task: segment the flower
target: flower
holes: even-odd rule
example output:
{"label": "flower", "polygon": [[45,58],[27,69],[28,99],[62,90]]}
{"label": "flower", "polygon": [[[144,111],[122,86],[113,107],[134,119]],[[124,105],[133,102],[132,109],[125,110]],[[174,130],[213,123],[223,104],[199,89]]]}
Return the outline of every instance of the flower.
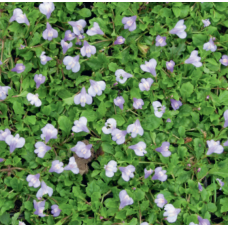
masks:
{"label": "flower", "polygon": [[43,201],[37,202],[34,200],[33,200],[35,212],[33,213],[41,217],[45,217],[47,215],[43,214],[43,212],[45,208],[45,200]]}
{"label": "flower", "polygon": [[147,179],[153,172],[153,170],[151,169],[147,170],[145,167],[144,171],[144,175],[145,173],[144,178]]}
{"label": "flower", "polygon": [[90,85],[91,85],[88,90],[88,94],[92,96],[93,97],[97,96],[96,95],[100,96],[101,95],[103,90],[105,90],[106,86],[106,83],[103,81],[98,81],[90,80]]}
{"label": "flower", "polygon": [[156,77],[156,73],[155,69],[157,64],[157,61],[154,59],[150,59],[149,62],[145,61],[145,64],[140,65],[140,67],[143,71],[151,73],[152,75]]}
{"label": "flower", "polygon": [[171,204],[167,204],[164,209],[165,209],[166,212],[163,213],[163,216],[168,216],[167,219],[167,220],[169,223],[173,223],[176,222],[178,214],[180,213],[181,209],[177,209]]}
{"label": "flower", "polygon": [[163,194],[158,194],[155,200],[155,204],[156,203],[158,207],[163,208],[166,203],[167,205],[167,200],[165,198]]}
{"label": "flower", "polygon": [[119,169],[122,173],[122,176],[123,180],[127,181],[131,180],[129,179],[134,177],[133,171],[134,173],[135,171],[135,167],[133,165],[129,165],[125,167],[119,167]]}
{"label": "flower", "polygon": [[101,30],[98,23],[96,21],[95,23],[94,21],[93,26],[90,30],[89,28],[86,33],[87,33],[87,35],[91,36],[99,34],[102,35],[104,35],[103,31]]}
{"label": "flower", "polygon": [[52,160],[52,165],[49,171],[50,172],[55,172],[59,174],[63,172],[64,170],[63,166],[62,168],[63,164],[63,163],[58,160],[54,160],[53,162]]}
{"label": "flower", "polygon": [[23,222],[19,221],[19,224],[17,225],[27,225]]}
{"label": "flower", "polygon": [[67,23],[69,24],[73,27],[73,31],[75,35],[81,35],[79,34],[84,33],[84,30],[83,29],[86,25],[86,21],[82,19],[79,20],[75,22],[71,21]]}
{"label": "flower", "polygon": [[29,26],[30,24],[25,14],[23,14],[22,10],[18,8],[16,8],[15,10],[14,8],[13,15],[10,19],[10,22],[15,21],[15,20],[19,23],[25,23]]}
{"label": "flower", "polygon": [[127,133],[131,133],[131,137],[134,138],[137,136],[138,133],[141,137],[142,136],[144,132],[143,128],[142,128],[139,120],[138,119],[135,121],[136,122],[132,124],[127,127]]}
{"label": "flower", "polygon": [[156,151],[161,153],[164,157],[168,157],[172,154],[171,153],[169,150],[170,143],[168,142],[163,142],[161,146],[161,147],[155,149]]}
{"label": "flower", "polygon": [[201,57],[198,57],[198,51],[194,50],[193,52],[192,50],[190,57],[186,60],[185,61],[186,64],[192,64],[196,67],[201,67],[202,65],[201,61],[200,63]]}
{"label": "flower", "polygon": [[0,61],[0,65],[2,65],[2,61]]}
{"label": "flower", "polygon": [[108,177],[113,177],[115,172],[117,172],[117,162],[113,160],[109,161],[107,165],[104,166],[105,171],[105,175]]}
{"label": "flower", "polygon": [[227,55],[223,55],[221,59],[219,60],[221,63],[222,64],[225,66],[228,66],[228,56]]}
{"label": "flower", "polygon": [[69,44],[63,40],[61,40],[61,45],[63,49],[63,54],[65,54],[66,53],[68,49],[72,47],[72,42],[69,43]]}
{"label": "flower", "polygon": [[0,141],[5,141],[6,137],[9,135],[11,135],[11,132],[8,128],[6,129],[3,131],[4,130],[0,130]]}
{"label": "flower", "polygon": [[36,188],[40,186],[40,180],[39,182],[40,174],[39,173],[35,175],[28,175],[26,179],[29,183],[27,184],[31,187],[32,185],[35,189]]}
{"label": "flower", "polygon": [[78,41],[74,44],[78,45],[82,45],[81,40],[85,38],[81,33],[80,35],[76,36],[77,40]]}
{"label": "flower", "polygon": [[214,140],[207,140],[207,144],[209,148],[207,152],[207,155],[209,155],[213,153],[221,154],[224,150],[224,148],[220,145],[220,141],[215,142]]}
{"label": "flower", "polygon": [[141,83],[139,83],[139,89],[142,91],[146,91],[144,90],[149,91],[151,86],[154,81],[153,79],[149,78],[145,79],[144,77],[142,80],[141,78]]}
{"label": "flower", "polygon": [[125,137],[127,133],[127,131],[122,131],[116,128],[117,129],[112,130],[111,135],[112,133],[112,139],[114,142],[115,140],[118,145],[119,145],[124,143],[125,141]]}
{"label": "flower", "polygon": [[92,56],[90,55],[94,55],[96,52],[96,47],[91,45],[90,46],[88,42],[84,40],[84,45],[80,50],[82,56],[87,56],[88,58]]}
{"label": "flower", "polygon": [[125,42],[125,38],[121,37],[123,36],[118,36],[115,42],[114,41],[114,45],[124,44],[123,43]]}
{"label": "flower", "polygon": [[51,212],[53,215],[53,217],[56,217],[60,215],[61,211],[58,206],[59,205],[52,205],[51,208],[52,209]]}
{"label": "flower", "polygon": [[134,16],[130,17],[124,17],[122,20],[123,25],[124,23],[124,29],[128,29],[130,32],[135,30],[136,28],[136,20],[137,16]]}
{"label": "flower", "polygon": [[74,102],[76,105],[81,104],[82,107],[85,107],[85,104],[89,104],[88,105],[92,104],[93,100],[91,95],[87,94],[86,91],[86,90],[84,86],[81,91],[78,95],[75,95],[74,100]]}
{"label": "flower", "polygon": [[74,39],[76,37],[74,33],[71,33],[71,30],[68,30],[65,32],[64,41],[70,41]]}
{"label": "flower", "polygon": [[44,30],[42,34],[44,39],[47,40],[51,41],[53,38],[57,38],[58,36],[58,31],[52,28],[50,24],[47,22],[47,25],[46,30]]}
{"label": "flower", "polygon": [[38,157],[43,158],[48,151],[51,150],[51,147],[46,145],[42,142],[36,142],[35,146],[36,150],[35,148],[34,153],[36,153]]}
{"label": "flower", "polygon": [[200,183],[198,181],[198,187],[199,191],[202,191],[203,189]]}
{"label": "flower", "polygon": [[161,37],[159,34],[156,38],[156,44],[155,45],[157,46],[161,46],[162,47],[166,45],[167,44],[166,41],[166,37],[164,36],[165,37]]}
{"label": "flower", "polygon": [[176,110],[180,108],[181,105],[182,107],[182,102],[180,101],[178,101],[174,99],[170,99],[171,105],[174,110]]}
{"label": "flower", "polygon": [[79,55],[78,55],[74,57],[68,56],[64,57],[63,62],[66,67],[67,71],[68,70],[72,69],[72,72],[76,73],[80,70]]}
{"label": "flower", "polygon": [[27,46],[21,44],[19,50],[23,49]]}
{"label": "flower", "polygon": [[136,109],[142,109],[142,107],[144,104],[143,100],[141,99],[133,98],[133,107]]}
{"label": "flower", "polygon": [[192,222],[191,221],[189,225],[199,225],[197,224],[196,224]]}
{"label": "flower", "polygon": [[176,63],[172,60],[171,60],[168,62],[167,60],[166,65],[167,70],[171,70],[169,71],[173,72],[175,64]]}
{"label": "flower", "polygon": [[210,51],[215,52],[217,48],[218,47],[214,44],[212,36],[209,41],[210,42],[208,42],[203,45],[203,49],[207,51],[212,50]]}
{"label": "flower", "polygon": [[144,222],[139,225],[150,225],[146,222]]}
{"label": "flower", "polygon": [[78,174],[79,173],[79,169],[76,162],[74,157],[70,157],[69,162],[69,164],[63,169],[66,170],[71,170],[74,174]]}
{"label": "flower", "polygon": [[111,134],[114,129],[116,129],[116,124],[117,124],[115,119],[111,118],[110,118],[105,122],[105,126],[103,127],[102,128],[103,133],[106,134]]}
{"label": "flower", "polygon": [[23,14],[22,10],[20,8],[16,8],[15,10],[14,8],[13,15],[10,19],[9,22],[15,21],[17,16],[20,16],[18,15]]}
{"label": "flower", "polygon": [[223,125],[224,128],[228,126],[228,110],[226,110],[223,115],[225,120],[224,127]]}
{"label": "flower", "polygon": [[210,225],[210,223],[208,219],[203,219],[202,217],[198,216],[197,219],[198,217],[199,225]]}
{"label": "flower", "polygon": [[125,102],[124,98],[121,96],[118,97],[114,99],[114,104],[119,107],[119,108],[123,110],[123,105]]}
{"label": "flower", "polygon": [[87,119],[86,117],[82,117],[78,120],[74,121],[74,125],[76,125],[72,127],[72,131],[76,133],[82,132],[83,131],[89,133],[89,130],[86,125],[87,125]]}
{"label": "flower", "polygon": [[20,73],[24,72],[25,68],[25,66],[21,63],[17,64],[15,66],[11,71],[13,72]]}
{"label": "flower", "polygon": [[0,162],[3,162],[5,160],[2,158],[0,158]]}
{"label": "flower", "polygon": [[166,172],[166,170],[162,170],[162,167],[157,167],[157,169],[156,167],[154,171],[155,171],[154,177],[153,175],[152,180],[159,180],[163,182],[167,180],[167,175],[165,174]]}
{"label": "flower", "polygon": [[161,106],[163,105],[158,101],[154,101],[152,104],[154,109],[154,113],[156,117],[161,118],[163,115],[165,111],[166,107],[165,106]]}
{"label": "flower", "polygon": [[184,20],[179,20],[173,29],[169,31],[171,32],[168,33],[172,34],[176,34],[179,38],[183,39],[186,38],[187,34],[184,30],[186,29],[186,26],[184,24]]}
{"label": "flower", "polygon": [[14,138],[13,135],[9,135],[5,138],[5,142],[10,146],[10,153],[11,153],[17,148],[21,148],[23,147],[25,143],[25,139],[24,138],[19,136],[19,134],[16,134],[16,135]]}
{"label": "flower", "polygon": [[46,15],[47,19],[49,19],[51,15],[52,12],[54,11],[55,7],[53,3],[51,2],[42,2],[44,3],[39,5],[39,9],[42,14]]}
{"label": "flower", "polygon": [[221,186],[219,190],[221,190],[224,185],[224,183],[221,179],[217,178],[216,180],[218,181],[220,186]]}
{"label": "flower", "polygon": [[43,195],[48,194],[49,196],[50,197],[51,197],[53,193],[53,189],[50,187],[49,188],[43,180],[41,183],[41,187],[38,191],[36,195],[36,196],[39,200],[40,197],[41,199]]}
{"label": "flower", "polygon": [[171,122],[171,119],[169,118],[165,121],[167,122]]}
{"label": "flower", "polygon": [[136,155],[139,156],[144,156],[145,153],[146,155],[147,151],[144,149],[146,148],[146,144],[144,142],[140,141],[140,142],[134,145],[128,147],[129,149],[133,149]]}
{"label": "flower", "polygon": [[206,20],[202,20],[202,21],[204,25],[204,27],[208,27],[211,23],[210,23],[209,19],[204,19]]}
{"label": "flower", "polygon": [[116,77],[116,81],[122,83],[120,84],[124,84],[128,78],[133,77],[134,76],[130,74],[121,69],[118,69],[118,71],[117,69],[115,73]]}
{"label": "flower", "polygon": [[92,144],[88,144],[87,146],[84,142],[79,141],[72,149],[71,147],[71,151],[75,152],[76,153],[78,157],[82,158],[87,159],[91,156],[91,152]]}
{"label": "flower", "polygon": [[54,127],[52,124],[46,124],[46,126],[40,130],[42,131],[41,137],[44,141],[45,138],[45,143],[46,143],[51,139],[57,139],[58,130],[55,128]]}
{"label": "flower", "polygon": [[128,205],[132,205],[134,202],[132,198],[130,197],[129,196],[126,191],[127,190],[122,190],[121,192],[120,190],[119,196],[120,202],[120,206],[119,208],[121,209]]}
{"label": "flower", "polygon": [[37,73],[34,77],[34,81],[36,82],[36,88],[37,90],[40,86],[40,85],[44,83],[46,79],[45,76],[44,76],[41,74],[38,75]]}
{"label": "flower", "polygon": [[12,88],[8,86],[0,86],[0,100],[5,100],[8,94],[8,90]]}
{"label": "flower", "polygon": [[39,96],[39,94],[36,94],[34,95],[30,93],[27,94],[27,99],[30,103],[31,104],[37,106],[35,107],[40,107],[42,103],[40,99],[38,98]]}

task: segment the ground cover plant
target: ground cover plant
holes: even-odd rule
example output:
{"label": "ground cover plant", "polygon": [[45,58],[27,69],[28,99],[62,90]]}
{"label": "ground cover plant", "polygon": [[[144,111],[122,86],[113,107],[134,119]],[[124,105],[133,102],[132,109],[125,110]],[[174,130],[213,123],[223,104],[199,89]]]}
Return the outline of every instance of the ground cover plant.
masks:
{"label": "ground cover plant", "polygon": [[31,3],[0,3],[0,61],[0,121],[0,224],[22,224],[43,225],[64,224],[75,225],[148,224],[157,225],[174,224],[191,225],[228,224],[228,170],[227,166],[228,86],[227,80],[228,64],[227,50],[228,46],[228,3],[182,3],[178,2],[172,3],[114,3]]}

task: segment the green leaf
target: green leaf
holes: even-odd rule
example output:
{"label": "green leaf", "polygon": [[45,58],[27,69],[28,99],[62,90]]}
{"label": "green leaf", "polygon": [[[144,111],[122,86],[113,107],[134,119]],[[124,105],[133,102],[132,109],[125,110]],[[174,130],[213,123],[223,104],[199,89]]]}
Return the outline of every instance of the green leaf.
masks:
{"label": "green leaf", "polygon": [[76,2],[66,2],[66,7],[69,11],[73,12],[77,4]]}
{"label": "green leaf", "polygon": [[221,213],[226,212],[228,211],[228,198],[223,198],[221,199],[220,200],[220,204],[222,205],[221,208]]}
{"label": "green leaf", "polygon": [[190,82],[186,82],[188,83],[183,83],[180,90],[182,96],[187,97],[185,98],[189,97],[190,97],[190,96],[193,92],[194,87],[193,86]]}
{"label": "green leaf", "polygon": [[85,18],[87,17],[91,17],[91,12],[88,8],[84,8],[80,10],[79,9],[78,14]]}
{"label": "green leaf", "polygon": [[109,64],[108,67],[110,71],[114,72],[119,68],[117,64],[112,62],[112,63]]}
{"label": "green leaf", "polygon": [[209,41],[209,39],[207,35],[197,34],[196,34],[192,36],[193,42],[193,44],[196,46],[200,46],[198,47],[203,46],[203,44]]}
{"label": "green leaf", "polygon": [[103,142],[101,145],[103,150],[105,153],[114,154],[114,150],[112,146],[111,144],[110,146],[110,143]]}
{"label": "green leaf", "polygon": [[95,111],[91,110],[86,110],[82,112],[81,115],[81,116],[86,117],[88,122],[92,122],[96,120],[97,118],[97,113]]}
{"label": "green leaf", "polygon": [[23,186],[22,182],[20,182],[22,181],[14,177],[10,182],[11,187],[16,191],[20,192],[22,190]]}
{"label": "green leaf", "polygon": [[0,222],[5,225],[9,225],[10,221],[10,214],[5,212],[0,216]]}
{"label": "green leaf", "polygon": [[161,118],[159,118],[153,115],[146,115],[145,119],[142,121],[142,125],[143,129],[147,130],[152,131],[158,128],[162,122]]}
{"label": "green leaf", "polygon": [[181,125],[178,129],[178,132],[180,137],[184,137],[185,133],[185,128],[182,126]]}
{"label": "green leaf", "polygon": [[69,117],[64,116],[60,116],[58,119],[59,128],[67,134],[69,134],[71,132],[72,124],[70,120],[69,121]]}

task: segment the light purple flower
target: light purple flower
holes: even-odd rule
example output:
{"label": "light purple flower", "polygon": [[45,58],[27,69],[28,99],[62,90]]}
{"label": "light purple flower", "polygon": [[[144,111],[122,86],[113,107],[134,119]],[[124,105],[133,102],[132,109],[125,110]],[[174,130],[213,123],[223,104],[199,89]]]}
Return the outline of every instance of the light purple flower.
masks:
{"label": "light purple flower", "polygon": [[227,141],[223,143],[224,146],[228,146],[228,139]]}
{"label": "light purple flower", "polygon": [[167,204],[168,203],[163,194],[158,194],[155,200],[155,204],[156,203],[158,207],[163,208],[165,204]]}
{"label": "light purple flower", "polygon": [[154,171],[155,171],[154,177],[153,175],[152,180],[159,180],[163,182],[167,180],[167,175],[165,174],[166,172],[166,170],[162,170],[162,167],[157,167],[157,169],[156,167]]}
{"label": "light purple flower", "polygon": [[69,44],[63,40],[61,40],[61,45],[63,49],[63,54],[65,54],[66,53],[68,49],[72,47],[72,42],[69,43]]}
{"label": "light purple flower", "polygon": [[171,204],[167,204],[164,209],[166,212],[163,213],[163,216],[168,216],[167,219],[167,220],[169,223],[173,223],[176,222],[178,214],[180,213],[181,209],[177,209]]}
{"label": "light purple flower", "polygon": [[125,42],[125,38],[121,37],[123,36],[118,36],[115,42],[114,41],[114,45],[124,44],[123,43]]}
{"label": "light purple flower", "polygon": [[95,97],[97,94],[98,96],[102,95],[102,91],[104,91],[106,87],[106,83],[103,81],[98,81],[90,80],[90,85],[91,85],[88,90],[88,94],[92,96],[93,97]]}
{"label": "light purple flower", "polygon": [[119,107],[119,108],[123,110],[123,105],[125,102],[124,98],[122,96],[118,96],[118,97],[114,99],[114,104]]}
{"label": "light purple flower", "polygon": [[140,141],[140,142],[134,145],[128,147],[129,149],[133,149],[136,155],[139,156],[144,156],[145,153],[146,155],[147,151],[145,150],[146,148],[146,144],[144,142]]}
{"label": "light purple flower", "polygon": [[0,158],[0,162],[3,162],[5,160],[2,158]]}
{"label": "light purple flower", "polygon": [[82,132],[83,131],[89,133],[89,130],[86,125],[87,125],[87,119],[86,117],[82,117],[78,120],[74,121],[74,125],[76,125],[72,127],[72,131],[76,133]]}
{"label": "light purple flower", "polygon": [[201,57],[198,57],[198,51],[194,50],[193,52],[192,50],[190,57],[186,60],[185,61],[186,64],[192,64],[196,67],[201,67],[202,65],[201,61],[200,63]]}
{"label": "light purple flower", "polygon": [[19,224],[17,225],[27,225],[23,222],[19,221]]}
{"label": "light purple flower", "polygon": [[166,65],[167,70],[171,70],[169,71],[173,72],[175,64],[176,63],[172,60],[171,60],[168,62],[167,60]]}
{"label": "light purple flower", "polygon": [[68,30],[65,32],[64,41],[70,41],[74,39],[76,37],[74,33],[71,33],[71,30]]}
{"label": "light purple flower", "polygon": [[204,25],[204,27],[208,27],[211,23],[210,23],[209,19],[204,19],[206,20],[202,20],[202,21]]}
{"label": "light purple flower", "polygon": [[23,14],[22,10],[20,8],[16,8],[15,10],[14,8],[13,15],[10,19],[9,22],[15,21],[17,16],[21,15],[22,14]]}
{"label": "light purple flower", "polygon": [[62,210],[60,210],[58,205],[52,205],[51,208],[52,209],[51,212],[53,215],[53,217],[56,217],[60,215],[61,211]]}
{"label": "light purple flower", "polygon": [[106,134],[111,134],[114,129],[116,129],[116,124],[117,124],[115,119],[111,118],[110,118],[105,122],[105,126],[103,127],[102,128],[103,133]]}
{"label": "light purple flower", "polygon": [[51,2],[44,2],[44,3],[39,5],[39,9],[42,14],[46,15],[47,19],[51,18],[50,17],[52,12],[54,11],[55,7],[53,3]]}
{"label": "light purple flower", "polygon": [[11,71],[13,72],[20,73],[24,72],[25,68],[25,66],[21,63],[17,64],[15,66]]}
{"label": "light purple flower", "polygon": [[43,35],[42,33],[44,39],[47,40],[51,41],[53,38],[57,38],[58,36],[58,31],[52,28],[50,24],[47,22],[47,25],[46,30],[43,31]]}
{"label": "light purple flower", "polygon": [[117,162],[113,160],[109,161],[107,165],[104,166],[105,171],[105,175],[108,177],[113,177],[115,172],[117,172]]}
{"label": "light purple flower", "polygon": [[221,59],[219,60],[221,63],[222,64],[225,66],[228,66],[228,56],[227,55],[223,55]]}
{"label": "light purple flower", "polygon": [[37,198],[40,199],[41,199],[43,195],[48,194],[49,196],[50,197],[51,197],[53,193],[53,190],[50,186],[49,188],[43,180],[41,183],[41,187],[38,191],[36,195]]}
{"label": "light purple flower", "polygon": [[75,152],[76,153],[78,157],[82,158],[87,159],[91,156],[91,152],[92,144],[88,144],[87,146],[84,142],[79,141],[72,149],[71,147],[71,151]]}
{"label": "light purple flower", "polygon": [[36,94],[34,95],[30,93],[27,94],[27,99],[30,103],[31,105],[35,105],[36,107],[40,107],[42,103],[41,100],[37,97],[39,97],[39,94]]}
{"label": "light purple flower", "polygon": [[134,177],[134,173],[132,172],[135,172],[135,167],[133,165],[129,165],[125,167],[119,167],[119,169],[122,173],[122,176],[123,180],[127,181],[131,180],[129,179]]}
{"label": "light purple flower", "polygon": [[8,90],[12,88],[8,86],[0,86],[0,100],[5,100],[8,94]]}
{"label": "light purple flower", "polygon": [[198,187],[199,191],[202,191],[203,190],[202,186],[198,181]]}
{"label": "light purple flower", "polygon": [[20,45],[20,46],[19,50],[23,49],[27,46],[23,45]]}
{"label": "light purple flower", "polygon": [[94,55],[96,52],[96,47],[91,45],[90,46],[88,42],[84,40],[84,45],[80,50],[82,56],[87,56],[88,58],[92,56],[90,55]]}
{"label": "light purple flower", "polygon": [[143,100],[141,99],[133,98],[133,107],[136,109],[142,109],[142,107],[144,104]]}
{"label": "light purple flower", "polygon": [[161,37],[159,34],[156,38],[156,44],[155,45],[157,46],[161,46],[162,47],[166,45],[167,44],[166,41],[166,37],[164,36],[165,37]]}
{"label": "light purple flower", "polygon": [[46,126],[40,130],[42,131],[41,137],[44,141],[44,138],[46,143],[51,139],[57,139],[58,130],[55,128],[54,127],[52,124],[46,124]]}
{"label": "light purple flower", "polygon": [[21,24],[21,23],[25,23],[29,26],[30,24],[25,14],[23,14],[22,10],[18,8],[16,8],[15,10],[14,8],[13,15],[10,19],[10,23],[11,22],[16,20],[17,22]]}
{"label": "light purple flower", "polygon": [[171,122],[171,119],[169,118],[165,121],[167,122]]}
{"label": "light purple flower", "polygon": [[11,132],[8,128],[6,129],[3,131],[4,130],[0,130],[0,141],[5,141],[6,137],[12,134],[11,133]]}
{"label": "light purple flower", "polygon": [[59,174],[63,172],[64,171],[63,164],[63,163],[58,160],[54,160],[53,162],[52,160],[52,165],[49,171],[50,172],[55,172]]}
{"label": "light purple flower", "polygon": [[68,56],[64,57],[63,62],[66,67],[67,71],[68,70],[72,69],[72,72],[77,73],[80,69],[79,59],[79,55],[78,55],[74,57]]}
{"label": "light purple flower", "polygon": [[34,76],[34,80],[36,83],[36,87],[37,89],[41,86],[40,85],[44,83],[46,79],[45,76],[44,76],[41,74],[37,74]]}
{"label": "light purple flower", "polygon": [[82,107],[85,107],[85,104],[89,104],[88,105],[92,104],[93,100],[91,95],[87,94],[86,91],[86,90],[84,86],[81,91],[78,95],[75,95],[74,100],[74,102],[76,105],[81,104]]}
{"label": "light purple flower", "polygon": [[66,170],[71,170],[74,174],[78,174],[79,173],[79,169],[75,160],[74,156],[72,157],[70,157],[69,162],[69,164],[63,169]]}
{"label": "light purple flower", "polygon": [[171,153],[169,150],[170,143],[168,142],[163,142],[161,146],[161,147],[155,149],[156,151],[161,153],[164,157],[168,157],[172,154]]}
{"label": "light purple flower", "polygon": [[228,110],[226,110],[223,115],[225,120],[225,122],[223,127],[226,128],[228,125]]}
{"label": "light purple flower", "polygon": [[2,65],[2,61],[0,61],[0,65]]}
{"label": "light purple flower", "polygon": [[127,127],[127,133],[131,133],[131,137],[134,138],[137,136],[138,133],[141,137],[142,136],[144,132],[143,128],[142,128],[139,120],[138,119],[135,121],[136,122],[132,124]]}
{"label": "light purple flower", "polygon": [[121,82],[119,83],[124,84],[128,78],[132,77],[134,76],[130,74],[121,69],[118,69],[118,71],[117,69],[115,73],[116,77],[116,81]]}
{"label": "light purple flower", "polygon": [[178,101],[174,99],[170,99],[171,105],[174,110],[176,110],[180,108],[181,105],[182,107],[182,102],[180,101]]}
{"label": "light purple flower", "polygon": [[125,206],[132,205],[134,202],[132,198],[130,197],[129,196],[126,191],[127,190],[122,190],[121,192],[120,190],[119,196],[120,202],[120,206],[119,208],[121,209],[125,207]]}
{"label": "light purple flower", "polygon": [[85,38],[81,33],[80,35],[76,36],[77,42],[74,44],[78,45],[82,45],[82,44],[81,40]]}
{"label": "light purple flower", "polygon": [[215,153],[219,154],[223,153],[224,149],[220,144],[220,141],[215,142],[214,140],[208,140],[207,142],[208,148],[207,155],[209,155],[213,153]]}
{"label": "light purple flower", "polygon": [[159,103],[161,102],[155,101],[152,103],[154,109],[154,113],[156,117],[161,118],[163,115],[165,111],[166,107],[164,106],[161,105],[163,104]]}
{"label": "light purple flower", "polygon": [[79,20],[74,22],[72,21],[68,22],[68,24],[69,24],[73,27],[73,31],[75,35],[80,35],[81,33],[85,33],[84,32],[83,28],[86,26],[86,21],[82,19]]}
{"label": "light purple flower", "polygon": [[218,181],[220,186],[221,186],[219,190],[221,190],[224,185],[224,183],[221,179],[217,178],[216,180]]}
{"label": "light purple flower", "polygon": [[41,217],[45,217],[47,215],[43,214],[43,212],[45,208],[45,200],[43,201],[37,202],[34,200],[33,200],[35,212],[33,213]]}
{"label": "light purple flower", "polygon": [[147,170],[145,167],[144,171],[144,175],[145,173],[144,178],[147,179],[153,172],[153,170],[151,169]]}
{"label": "light purple flower", "polygon": [[137,16],[134,16],[130,17],[124,17],[122,20],[123,25],[124,23],[124,29],[128,29],[130,32],[135,30],[136,28],[136,20]]}
{"label": "light purple flower", "polygon": [[210,225],[210,223],[208,219],[203,219],[202,217],[198,216],[199,225]]}
{"label": "light purple flower", "polygon": [[142,80],[141,78],[141,83],[139,83],[139,89],[142,91],[146,91],[144,90],[149,91],[152,84],[153,84],[154,80],[150,78],[145,79],[144,77]]}
{"label": "light purple flower", "polygon": [[87,35],[91,36],[99,34],[102,35],[104,35],[103,31],[101,30],[98,23],[96,22],[94,22],[93,26],[90,30],[89,28],[86,33],[87,33]]}
{"label": "light purple flower", "polygon": [[31,187],[32,185],[35,189],[36,188],[40,186],[40,180],[39,182],[40,174],[39,173],[35,175],[28,175],[26,179],[28,181],[26,182],[30,182],[27,184]]}
{"label": "light purple flower", "polygon": [[24,138],[19,136],[19,134],[16,134],[15,138],[13,135],[9,135],[5,138],[5,142],[10,146],[10,153],[11,153],[17,148],[21,148],[23,147],[25,143],[25,139]]}
{"label": "light purple flower", "polygon": [[191,221],[189,225],[199,225],[197,224],[196,224],[192,222]]}
{"label": "light purple flower", "polygon": [[218,47],[214,44],[212,36],[209,41],[210,42],[208,42],[203,45],[203,49],[207,51],[212,50],[210,51],[215,52],[217,48]]}
{"label": "light purple flower", "polygon": [[184,24],[184,20],[179,20],[173,29],[169,31],[171,32],[168,33],[172,34],[176,34],[179,38],[183,39],[186,38],[187,34],[184,30],[186,29],[186,26]]}
{"label": "light purple flower", "polygon": [[139,225],[150,225],[146,222],[144,222]]}
{"label": "light purple flower", "polygon": [[112,130],[111,135],[112,133],[112,139],[114,142],[115,140],[118,145],[119,145],[124,143],[125,141],[125,137],[127,133],[127,131],[122,131],[116,128],[117,129]]}
{"label": "light purple flower", "polygon": [[145,61],[145,64],[140,65],[140,67],[143,71],[151,73],[152,75],[156,77],[156,73],[155,69],[157,64],[157,61],[154,59],[150,59],[149,62]]}
{"label": "light purple flower", "polygon": [[52,149],[50,148],[52,147],[48,146],[42,142],[36,142],[35,146],[36,150],[35,148],[34,153],[36,153],[38,157],[43,158],[48,151]]}

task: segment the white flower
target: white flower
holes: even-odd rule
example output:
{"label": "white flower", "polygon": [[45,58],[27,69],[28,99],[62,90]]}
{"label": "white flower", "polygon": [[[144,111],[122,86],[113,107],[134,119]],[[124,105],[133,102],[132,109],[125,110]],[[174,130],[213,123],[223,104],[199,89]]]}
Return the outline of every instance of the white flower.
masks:
{"label": "white flower", "polygon": [[115,119],[111,118],[109,118],[106,122],[104,127],[102,127],[102,130],[104,134],[109,134],[116,128],[116,124],[117,124]]}
{"label": "white flower", "polygon": [[105,171],[106,171],[105,173],[107,177],[113,177],[115,172],[117,172],[117,162],[113,160],[111,160],[108,164],[104,166]]}
{"label": "white flower", "polygon": [[166,212],[163,213],[163,216],[168,216],[167,219],[167,220],[169,223],[173,223],[176,222],[177,218],[177,215],[180,213],[181,209],[177,209],[171,204],[167,204],[164,209],[165,209]]}
{"label": "white flower", "polygon": [[40,95],[36,94],[34,95],[30,93],[27,94],[27,99],[31,104],[37,106],[35,107],[40,107],[42,103],[40,99],[37,97]]}
{"label": "white flower", "polygon": [[161,106],[163,105],[159,102],[157,101],[155,101],[152,103],[154,110],[155,117],[156,116],[159,118],[161,118],[163,115],[165,111],[166,107],[165,106]]}

